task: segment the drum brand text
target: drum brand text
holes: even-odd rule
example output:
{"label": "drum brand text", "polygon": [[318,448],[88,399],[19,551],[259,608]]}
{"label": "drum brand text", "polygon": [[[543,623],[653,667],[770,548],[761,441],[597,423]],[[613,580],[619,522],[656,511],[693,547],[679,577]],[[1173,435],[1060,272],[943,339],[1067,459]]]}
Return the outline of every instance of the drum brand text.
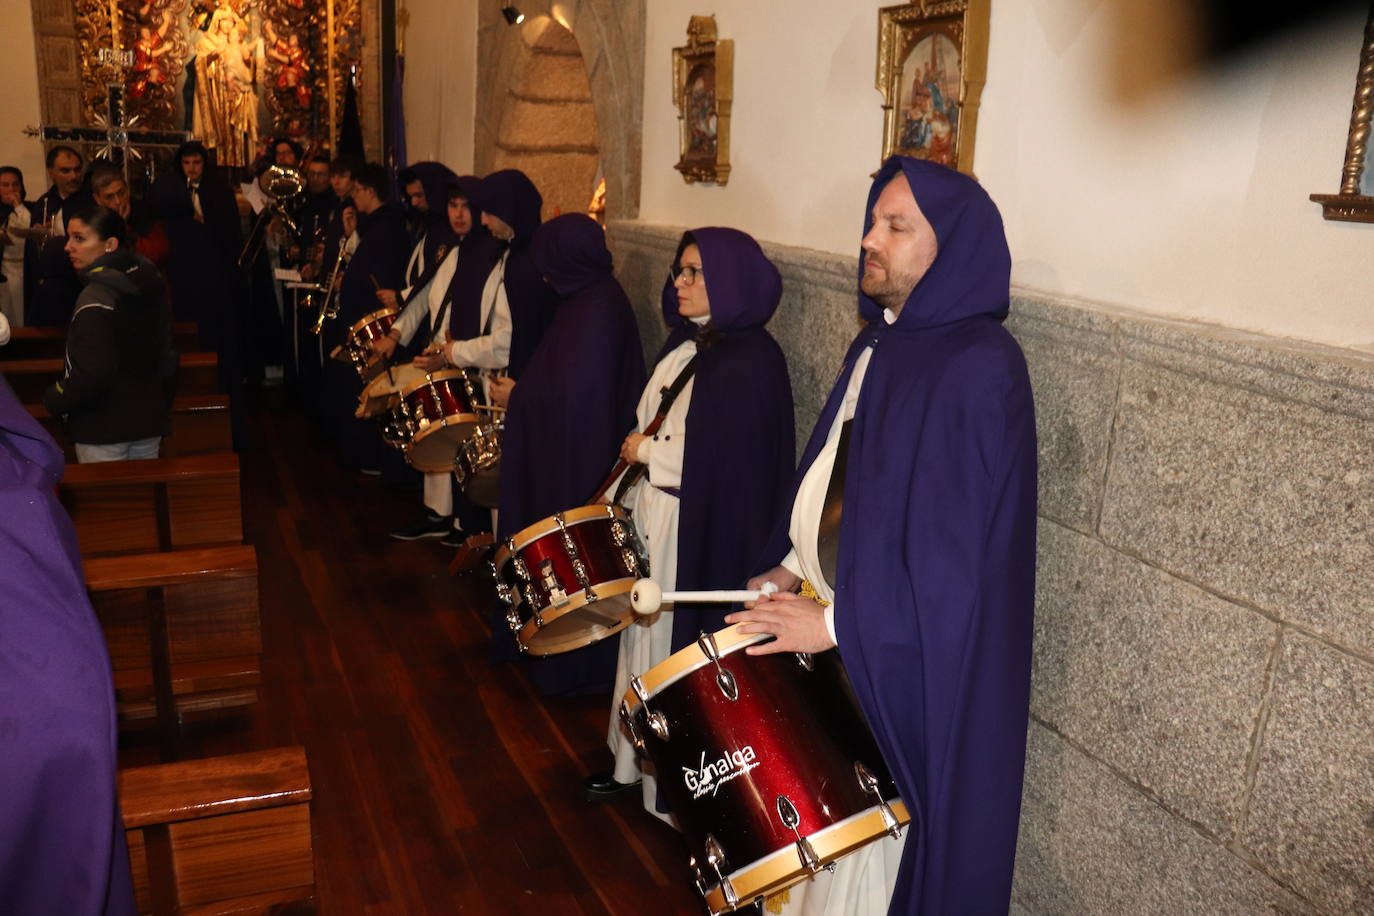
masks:
{"label": "drum brand text", "polygon": [[714,796],[721,785],[747,773],[760,764],[751,745],[743,748],[722,754],[718,759],[707,761],[706,752],[702,751],[700,765],[694,770],[683,767],[685,785],[693,794],[694,800],[708,794]]}

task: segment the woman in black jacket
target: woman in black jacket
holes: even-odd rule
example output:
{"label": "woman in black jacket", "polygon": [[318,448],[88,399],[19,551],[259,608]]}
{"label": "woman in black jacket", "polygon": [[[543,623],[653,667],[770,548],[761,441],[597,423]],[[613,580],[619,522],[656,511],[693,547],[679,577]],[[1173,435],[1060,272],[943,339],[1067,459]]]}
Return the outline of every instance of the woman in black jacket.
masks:
{"label": "woman in black jacket", "polygon": [[66,252],[84,284],[68,330],[65,376],[45,393],[44,404],[53,415],[62,415],[80,462],[157,458],[161,438],[166,432],[169,407],[168,386],[175,371],[175,355],[170,348],[170,324],[165,304],[164,284],[155,266],[125,244],[126,234],[124,221],[110,209],[94,206],[77,211],[68,222]]}

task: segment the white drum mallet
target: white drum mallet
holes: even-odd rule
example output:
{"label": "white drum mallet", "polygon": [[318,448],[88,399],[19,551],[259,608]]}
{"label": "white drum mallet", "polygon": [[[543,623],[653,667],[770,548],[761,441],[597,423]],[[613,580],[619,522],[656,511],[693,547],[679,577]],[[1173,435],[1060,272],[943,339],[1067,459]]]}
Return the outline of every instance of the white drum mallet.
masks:
{"label": "white drum mallet", "polygon": [[630,594],[631,604],[635,612],[641,615],[649,615],[655,613],[665,604],[680,602],[712,602],[727,603],[753,601],[779,590],[776,584],[768,580],[760,590],[675,591],[664,592],[656,581],[646,578],[637,580],[633,585]]}

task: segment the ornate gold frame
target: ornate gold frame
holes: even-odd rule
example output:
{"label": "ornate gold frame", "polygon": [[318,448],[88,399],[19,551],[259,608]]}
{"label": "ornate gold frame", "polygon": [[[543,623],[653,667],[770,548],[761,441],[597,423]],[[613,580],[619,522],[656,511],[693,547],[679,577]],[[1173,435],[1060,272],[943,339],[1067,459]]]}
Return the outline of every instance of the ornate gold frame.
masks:
{"label": "ornate gold frame", "polygon": [[913,0],[907,4],[880,9],[877,51],[876,87],[883,95],[884,122],[882,156],[884,160],[901,149],[900,139],[904,124],[899,108],[903,65],[911,51],[920,40],[935,33],[945,33],[960,49],[959,111],[953,164],[962,172],[972,173],[977,116],[986,75],[989,35],[990,0]]}
{"label": "ornate gold frame", "polygon": [[[718,40],[714,16],[692,16],[687,29],[688,45],[673,48],[673,99],[678,111],[680,131],[680,160],[674,167],[681,172],[685,183],[712,182],[723,186],[727,184],[730,171],[730,126],[733,95],[733,40]],[[710,65],[714,68],[716,128],[714,150],[704,155],[691,149],[692,132],[688,77],[701,65]]]}
{"label": "ornate gold frame", "polygon": [[1374,165],[1369,158],[1369,141],[1374,110],[1374,8],[1372,8],[1366,24],[1348,134],[1346,154],[1342,170],[1340,192],[1336,194],[1311,194],[1310,199],[1321,204],[1324,219],[1340,221],[1374,223],[1374,196],[1361,194],[1361,184],[1366,174]]}

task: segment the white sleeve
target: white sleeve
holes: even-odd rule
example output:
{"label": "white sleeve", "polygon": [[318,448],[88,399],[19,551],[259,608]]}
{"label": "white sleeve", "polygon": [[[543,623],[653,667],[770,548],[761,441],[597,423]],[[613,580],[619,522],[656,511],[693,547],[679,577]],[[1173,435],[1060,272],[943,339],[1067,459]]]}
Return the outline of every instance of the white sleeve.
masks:
{"label": "white sleeve", "polygon": [[28,229],[31,225],[31,215],[29,209],[21,203],[14,207],[7,224],[8,228],[21,229]]}
{"label": "white sleeve", "polygon": [[345,251],[350,258],[356,251],[360,241],[360,237],[356,229],[348,238],[345,243]]}
{"label": "white sleeve", "polygon": [[[497,283],[491,320],[490,334],[464,340],[450,341],[446,353],[449,364],[459,367],[474,367],[490,369],[504,369],[509,362],[513,323],[502,274],[494,269],[488,277],[488,284]],[[484,301],[487,294],[484,288]],[[486,324],[486,315],[482,322]]]}
{"label": "white sleeve", "polygon": [[795,548],[792,548],[786,556],[781,560],[779,565],[800,578],[804,578],[804,574]]}
{"label": "white sleeve", "polygon": [[433,281],[428,284],[406,304],[391,329],[397,330],[400,336],[400,344],[408,345],[416,332],[423,323],[428,312],[428,290]]}
{"label": "white sleeve", "polygon": [[665,488],[675,488],[680,486],[682,478],[685,448],[685,434],[680,431],[673,434],[657,434],[643,441],[637,449],[637,456],[641,462],[647,465],[649,482],[656,487]]}
{"label": "white sleeve", "polygon": [[824,608],[824,620],[829,635],[832,641],[838,646],[834,618],[835,605],[832,603]]}

